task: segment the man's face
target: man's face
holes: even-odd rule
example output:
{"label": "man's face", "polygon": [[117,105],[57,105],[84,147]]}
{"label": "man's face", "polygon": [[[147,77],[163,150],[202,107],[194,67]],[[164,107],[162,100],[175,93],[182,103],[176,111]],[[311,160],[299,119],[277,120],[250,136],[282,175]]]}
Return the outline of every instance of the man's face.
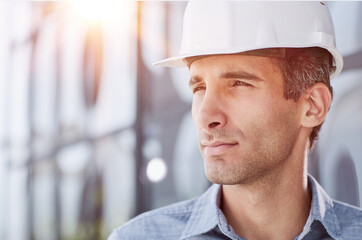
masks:
{"label": "man's face", "polygon": [[206,174],[210,181],[221,184],[248,184],[274,174],[280,174],[286,167],[298,135],[300,124],[298,102],[284,99],[283,80],[278,66],[266,57],[238,55],[219,55],[205,57],[194,61],[190,67],[190,87],[193,93],[192,115],[198,131],[199,145],[204,161]]}

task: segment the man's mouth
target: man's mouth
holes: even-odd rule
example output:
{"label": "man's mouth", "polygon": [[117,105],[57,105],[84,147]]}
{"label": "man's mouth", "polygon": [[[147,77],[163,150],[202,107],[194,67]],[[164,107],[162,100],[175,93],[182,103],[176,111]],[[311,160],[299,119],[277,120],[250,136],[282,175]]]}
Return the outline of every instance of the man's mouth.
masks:
{"label": "man's mouth", "polygon": [[231,148],[239,144],[235,142],[228,142],[216,141],[206,144],[201,144],[203,149],[203,152],[206,157],[223,155],[224,154]]}

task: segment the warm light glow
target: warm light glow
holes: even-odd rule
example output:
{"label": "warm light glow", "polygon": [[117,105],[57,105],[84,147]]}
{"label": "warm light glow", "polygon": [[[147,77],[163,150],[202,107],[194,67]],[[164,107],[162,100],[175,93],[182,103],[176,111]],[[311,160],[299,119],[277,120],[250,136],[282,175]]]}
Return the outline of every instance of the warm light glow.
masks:
{"label": "warm light glow", "polygon": [[94,22],[102,22],[112,20],[112,18],[116,18],[120,11],[126,9],[130,4],[130,0],[72,0],[72,4],[76,14],[82,18],[87,21]]}
{"label": "warm light glow", "polygon": [[159,158],[154,158],[150,160],[147,166],[146,173],[149,180],[153,182],[158,182],[164,179],[166,175],[167,171],[167,167],[163,159]]}

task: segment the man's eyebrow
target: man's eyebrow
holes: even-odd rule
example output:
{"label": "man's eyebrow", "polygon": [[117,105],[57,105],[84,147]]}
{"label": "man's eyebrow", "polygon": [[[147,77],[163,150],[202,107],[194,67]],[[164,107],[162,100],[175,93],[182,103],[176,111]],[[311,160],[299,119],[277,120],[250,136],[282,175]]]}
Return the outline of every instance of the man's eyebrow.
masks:
{"label": "man's eyebrow", "polygon": [[234,78],[247,79],[251,80],[262,81],[263,79],[254,74],[243,71],[230,71],[232,72],[227,72],[221,73],[219,77],[222,78]]}
{"label": "man's eyebrow", "polygon": [[191,76],[189,81],[189,85],[190,87],[198,83],[203,81],[203,78],[201,76],[197,75],[193,76]]}
{"label": "man's eyebrow", "polygon": [[[243,71],[229,71],[227,72],[221,73],[219,77],[222,78],[233,78],[246,79],[251,80],[262,81],[263,79],[254,74]],[[203,81],[204,81],[202,76],[196,75],[190,77],[189,84],[190,87],[194,85]]]}

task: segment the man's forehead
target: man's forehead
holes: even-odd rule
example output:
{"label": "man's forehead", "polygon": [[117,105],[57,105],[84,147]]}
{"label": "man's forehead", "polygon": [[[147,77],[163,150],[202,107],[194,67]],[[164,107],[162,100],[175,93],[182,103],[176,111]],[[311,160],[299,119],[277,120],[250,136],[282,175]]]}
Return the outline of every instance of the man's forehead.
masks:
{"label": "man's forehead", "polygon": [[238,53],[226,54],[218,54],[208,55],[204,55],[189,57],[185,58],[184,61],[190,69],[191,64],[195,61],[204,58],[212,56],[229,56],[236,55],[255,56],[269,57],[276,58],[282,58],[286,56],[286,52],[285,48],[269,48],[265,49],[261,49],[243,52]]}
{"label": "man's forehead", "polygon": [[243,72],[241,71],[250,72],[255,72],[270,71],[272,66],[273,71],[280,71],[278,62],[269,57],[252,55],[230,54],[223,54],[221,55],[207,55],[201,56],[196,59],[194,59],[189,68],[191,76],[192,75],[216,74],[219,75],[223,72]]}
{"label": "man's forehead", "polygon": [[268,79],[272,76],[275,78],[282,78],[281,69],[279,63],[273,58],[262,56],[247,56],[236,54],[225,54],[221,55],[213,55],[203,56],[193,61],[193,62],[190,66],[190,73],[189,86],[202,82],[206,79],[210,78],[227,79],[246,79],[260,82]]}

